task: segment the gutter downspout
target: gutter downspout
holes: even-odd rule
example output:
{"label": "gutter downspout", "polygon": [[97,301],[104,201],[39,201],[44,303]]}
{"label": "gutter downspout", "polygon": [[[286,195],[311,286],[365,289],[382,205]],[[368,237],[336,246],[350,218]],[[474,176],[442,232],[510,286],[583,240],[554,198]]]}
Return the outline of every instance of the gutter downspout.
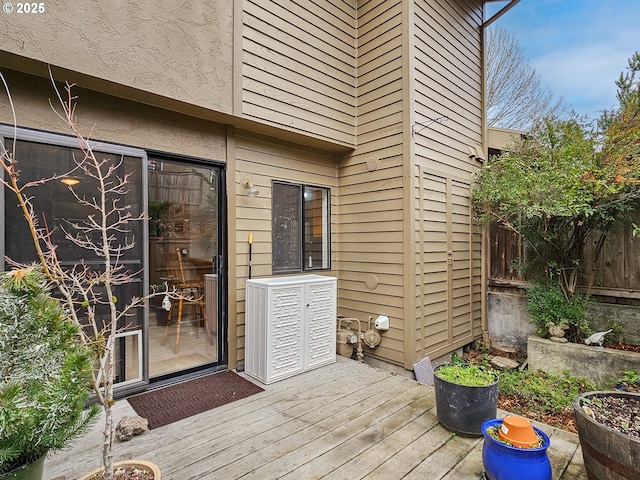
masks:
{"label": "gutter downspout", "polygon": [[[519,0],[510,0],[508,4],[503,7],[488,19],[481,25],[483,65],[482,72],[483,89],[482,100],[483,109],[482,146],[483,153],[488,152],[488,132],[486,114],[486,68],[484,67],[486,55],[486,29],[513,7],[521,1]],[[481,256],[483,260],[481,263],[481,327],[483,334],[483,341],[488,331],[487,304],[487,298],[488,290],[487,286],[488,268],[488,262],[490,262],[490,253],[487,240],[488,234],[488,227],[484,227],[481,236]],[[489,159],[487,154],[485,158]]]}
{"label": "gutter downspout", "polygon": [[508,11],[521,1],[519,0],[510,0],[509,3],[502,8],[492,16],[489,19],[485,20],[481,27],[485,28],[489,26],[501,17]]}

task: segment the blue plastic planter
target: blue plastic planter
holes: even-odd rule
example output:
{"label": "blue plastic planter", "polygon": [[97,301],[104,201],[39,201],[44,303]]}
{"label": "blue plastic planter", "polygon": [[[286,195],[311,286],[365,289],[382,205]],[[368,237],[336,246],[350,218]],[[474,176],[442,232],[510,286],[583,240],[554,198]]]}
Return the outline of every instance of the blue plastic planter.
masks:
{"label": "blue plastic planter", "polygon": [[492,419],[484,422],[481,427],[484,440],[482,456],[486,477],[490,480],[552,480],[552,468],[547,452],[550,442],[549,436],[534,426],[535,431],[543,440],[543,445],[536,448],[519,448],[504,444],[487,434],[487,429],[502,424],[502,419]]}

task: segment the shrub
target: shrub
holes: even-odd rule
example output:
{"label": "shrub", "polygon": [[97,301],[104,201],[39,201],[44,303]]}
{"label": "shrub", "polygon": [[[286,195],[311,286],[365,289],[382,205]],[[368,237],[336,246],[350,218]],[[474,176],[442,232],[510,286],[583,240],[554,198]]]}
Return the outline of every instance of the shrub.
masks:
{"label": "shrub", "polygon": [[531,322],[537,327],[537,333],[546,334],[550,323],[557,325],[566,325],[570,326],[569,339],[578,340],[590,333],[589,325],[587,319],[587,308],[590,302],[586,297],[580,294],[575,294],[567,298],[559,284],[551,282],[538,282],[527,290],[528,304],[527,308],[530,315]]}
{"label": "shrub", "polygon": [[[582,378],[571,377],[568,372],[558,375],[538,371],[525,371],[514,370],[510,371],[503,371],[500,375],[499,389],[501,394],[517,396],[521,399],[520,405],[526,406],[529,410],[548,413],[557,413],[571,405],[574,397],[587,391],[597,390],[596,386],[586,379]],[[515,408],[513,413],[525,415],[529,412],[518,412]]]}
{"label": "shrub", "polygon": [[78,342],[79,329],[66,319],[66,315],[59,302],[48,294],[42,274],[35,266],[8,272],[0,272],[0,475],[38,459],[49,451],[65,447],[78,435],[83,433],[98,411],[97,405],[85,409],[89,395],[92,361],[89,351]]}

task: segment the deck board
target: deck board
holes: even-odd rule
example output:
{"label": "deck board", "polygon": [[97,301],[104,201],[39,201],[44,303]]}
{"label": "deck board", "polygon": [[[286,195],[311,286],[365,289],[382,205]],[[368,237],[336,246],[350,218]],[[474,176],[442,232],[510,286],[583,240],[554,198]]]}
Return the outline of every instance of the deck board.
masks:
{"label": "deck board", "polygon": [[[265,391],[186,419],[147,432],[128,442],[114,444],[115,459],[142,458],[161,466],[163,480],[224,479],[348,480],[357,479],[400,479],[461,480],[482,478],[482,439],[455,435],[443,428],[437,421],[433,388],[383,370],[339,357],[336,363],[267,385],[261,385]],[[100,463],[101,424],[98,424],[69,450],[57,453],[46,461],[44,478],[48,480],[71,480]],[[550,455],[555,480],[586,480],[577,435],[556,428],[534,423],[551,437]],[[115,418],[136,414],[126,400],[119,400],[114,409]]]}

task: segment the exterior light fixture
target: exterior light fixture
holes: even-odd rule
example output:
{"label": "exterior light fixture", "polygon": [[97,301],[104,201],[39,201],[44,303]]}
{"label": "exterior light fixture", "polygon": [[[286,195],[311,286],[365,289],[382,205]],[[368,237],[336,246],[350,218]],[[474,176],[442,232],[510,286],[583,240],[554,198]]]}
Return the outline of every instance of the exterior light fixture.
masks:
{"label": "exterior light fixture", "polygon": [[484,160],[484,155],[482,152],[482,148],[477,146],[468,146],[469,152],[469,156],[470,158],[479,162],[482,163],[486,160]]}
{"label": "exterior light fixture", "polygon": [[60,179],[60,181],[64,184],[68,186],[74,186],[80,183],[80,179],[78,177],[72,176],[65,176]]}
{"label": "exterior light fixture", "polygon": [[251,197],[255,197],[259,195],[259,190],[250,182],[244,179],[243,178],[242,183],[243,188],[247,189],[247,196]]}

